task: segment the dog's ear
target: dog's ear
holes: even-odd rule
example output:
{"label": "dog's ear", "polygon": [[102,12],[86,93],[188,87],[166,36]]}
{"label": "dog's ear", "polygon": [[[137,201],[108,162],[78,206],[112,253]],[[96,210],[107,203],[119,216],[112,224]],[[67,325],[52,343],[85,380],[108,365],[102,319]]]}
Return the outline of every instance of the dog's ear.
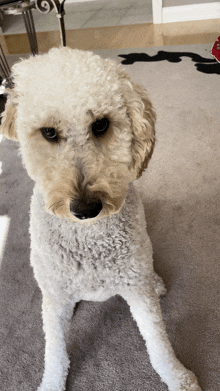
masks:
{"label": "dog's ear", "polygon": [[6,91],[7,95],[7,103],[6,101],[5,109],[1,116],[1,120],[0,133],[5,137],[14,141],[18,141],[18,137],[17,135],[15,122],[17,113],[17,109],[15,99],[15,94],[13,90],[8,90]]}
{"label": "dog's ear", "polygon": [[143,171],[145,170],[152,155],[155,142],[155,127],[156,115],[153,109],[153,107],[143,87],[132,81],[124,70],[119,68],[119,71],[123,87],[125,103],[127,107],[127,113],[131,121],[132,133],[132,147],[133,169],[136,171],[136,180],[141,176]]}

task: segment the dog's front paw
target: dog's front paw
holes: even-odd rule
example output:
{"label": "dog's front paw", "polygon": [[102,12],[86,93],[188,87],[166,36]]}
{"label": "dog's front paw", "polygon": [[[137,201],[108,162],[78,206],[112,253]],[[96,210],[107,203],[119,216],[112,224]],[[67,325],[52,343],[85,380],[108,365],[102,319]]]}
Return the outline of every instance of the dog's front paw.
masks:
{"label": "dog's front paw", "polygon": [[186,390],[190,391],[202,391],[198,384],[199,383],[195,384],[192,384],[189,389]]}
{"label": "dog's front paw", "polygon": [[65,391],[65,387],[64,382],[58,384],[52,381],[50,382],[45,382],[44,379],[38,388],[37,391]]}
{"label": "dog's front paw", "polygon": [[63,391],[66,389],[64,388],[60,388],[56,386],[44,385],[43,383],[38,387],[37,391]]}
{"label": "dog's front paw", "polygon": [[50,388],[52,387],[48,385],[44,385],[43,383],[38,387],[37,391],[58,391],[58,388]]}
{"label": "dog's front paw", "polygon": [[179,384],[177,384],[169,389],[171,391],[202,391],[198,384],[197,378],[196,377],[192,371],[187,370],[184,374],[179,381]]}

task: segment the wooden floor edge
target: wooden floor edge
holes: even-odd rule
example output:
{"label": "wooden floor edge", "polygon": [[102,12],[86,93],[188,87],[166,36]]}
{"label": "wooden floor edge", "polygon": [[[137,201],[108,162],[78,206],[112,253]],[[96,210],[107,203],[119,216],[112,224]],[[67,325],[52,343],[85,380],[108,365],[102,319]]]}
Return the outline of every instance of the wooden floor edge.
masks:
{"label": "wooden floor edge", "polygon": [[[212,19],[212,20],[181,22],[155,25],[152,23],[116,26],[92,27],[90,28],[66,30],[67,46],[85,50],[91,50],[114,49],[138,47],[136,48],[180,45],[206,43],[214,43],[219,34],[219,19]],[[0,42],[5,54],[13,54],[30,53],[30,49],[28,39],[26,33],[20,34],[5,34],[0,36]],[[37,32],[37,37],[39,52],[46,52],[52,47],[59,47],[61,43],[59,30],[54,31],[42,32]]]}

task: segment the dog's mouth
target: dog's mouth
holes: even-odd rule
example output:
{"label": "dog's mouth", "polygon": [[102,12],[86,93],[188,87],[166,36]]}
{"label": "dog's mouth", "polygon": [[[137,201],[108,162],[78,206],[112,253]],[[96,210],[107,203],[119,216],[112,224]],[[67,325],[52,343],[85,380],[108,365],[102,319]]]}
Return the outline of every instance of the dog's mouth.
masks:
{"label": "dog's mouth", "polygon": [[51,202],[52,200],[50,199],[50,205],[46,200],[45,205],[46,211],[62,219],[65,219],[74,223],[79,223],[89,225],[93,224],[96,221],[114,214],[118,213],[124,203],[126,192],[119,197],[112,199],[95,194],[94,196],[87,198],[69,197],[65,198],[61,197],[57,198],[55,202]]}
{"label": "dog's mouth", "polygon": [[98,197],[94,197],[96,198],[86,199],[75,199],[71,201],[70,206],[70,211],[73,216],[80,220],[86,220],[96,218],[100,213],[103,208],[103,204],[100,198]]}
{"label": "dog's mouth", "polygon": [[102,219],[119,212],[124,203],[129,183],[128,179],[128,175],[121,175],[120,178],[109,175],[108,180],[104,179],[101,177],[95,180],[90,179],[86,181],[84,178],[80,177],[81,181],[68,181],[64,184],[62,189],[58,183],[50,187],[44,196],[46,210],[50,213],[59,217],[75,223],[80,223],[89,225],[98,220]]}
{"label": "dog's mouth", "polygon": [[98,196],[82,200],[78,199],[71,200],[69,205],[69,209],[70,213],[68,214],[72,217],[67,216],[73,221],[89,225],[93,223],[98,220],[102,219],[119,212],[124,203],[125,198],[126,194],[126,190],[125,193],[119,197],[112,199],[108,197]]}

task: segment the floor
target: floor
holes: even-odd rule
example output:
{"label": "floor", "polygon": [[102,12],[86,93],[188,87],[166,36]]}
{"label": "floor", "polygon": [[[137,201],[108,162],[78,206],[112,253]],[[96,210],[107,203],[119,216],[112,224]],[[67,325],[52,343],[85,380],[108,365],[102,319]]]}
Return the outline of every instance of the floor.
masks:
{"label": "floor", "polygon": [[[96,0],[97,1],[77,2],[70,4],[65,4],[65,22],[67,41],[67,46],[88,50],[97,50],[101,49],[139,47],[170,45],[177,45],[195,43],[211,43],[215,41],[219,34],[220,26],[219,20],[211,20],[191,22],[171,23],[167,24],[153,25],[152,20],[152,4],[151,0]],[[9,54],[21,54],[30,52],[28,40],[25,31],[23,19],[21,15],[14,16],[5,16],[2,29],[3,33],[0,37],[0,42],[6,55]],[[56,16],[55,10],[48,14],[42,14],[38,11],[34,9],[33,13],[39,49],[40,52],[46,52],[51,46],[60,46],[60,39],[58,23]]]}

